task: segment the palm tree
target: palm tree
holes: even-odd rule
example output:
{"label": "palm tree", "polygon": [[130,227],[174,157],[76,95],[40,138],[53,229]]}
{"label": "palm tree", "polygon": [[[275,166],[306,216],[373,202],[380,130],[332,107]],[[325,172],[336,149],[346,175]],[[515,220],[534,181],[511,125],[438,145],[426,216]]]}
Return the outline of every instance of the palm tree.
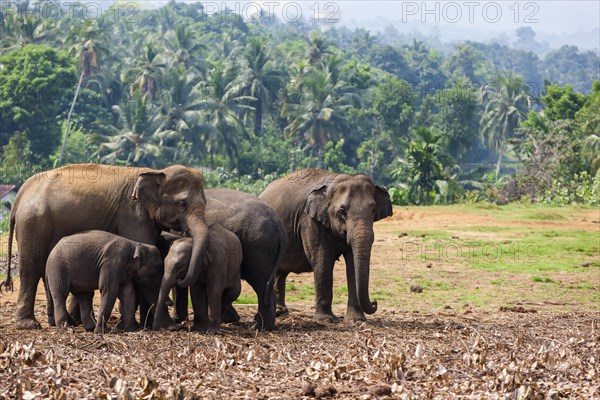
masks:
{"label": "palm tree", "polygon": [[144,96],[148,96],[152,101],[158,96],[160,70],[165,68],[166,66],[162,59],[159,48],[155,42],[151,41],[144,44],[142,53],[131,60],[126,61],[126,65],[131,65],[130,69],[126,69],[121,80],[133,83],[132,90],[138,89]]}
{"label": "palm tree", "polygon": [[419,204],[429,204],[431,199],[430,194],[435,186],[436,181],[443,177],[443,166],[441,161],[443,157],[443,151],[441,145],[442,133],[435,133],[431,130],[426,128],[419,128],[416,132],[416,138],[411,141],[407,150],[407,159],[402,161],[406,168],[401,168],[392,173],[396,176],[404,175],[405,171],[407,172],[409,184],[410,184],[409,195],[413,201]]}
{"label": "palm tree", "polygon": [[496,178],[498,178],[505,148],[506,139],[512,137],[515,130],[521,122],[525,120],[532,101],[528,87],[522,77],[518,76],[511,72],[507,72],[498,75],[493,81],[491,85],[485,87],[482,93],[482,98],[485,105],[484,113],[481,118],[481,133],[489,148],[495,150],[498,155],[498,159],[496,167]]}
{"label": "palm tree", "polygon": [[274,69],[269,50],[266,46],[266,40],[256,37],[250,37],[244,55],[249,68],[244,75],[242,85],[248,95],[257,99],[254,103],[254,132],[255,136],[262,136],[263,118],[264,109],[270,104],[273,97],[277,92],[282,81],[283,73]]}
{"label": "palm tree", "polygon": [[129,101],[113,107],[113,111],[118,117],[118,127],[110,126],[106,127],[112,135],[103,137],[104,143],[100,144],[98,151],[98,158],[100,162],[111,164],[120,163],[131,165],[147,166],[157,168],[163,166],[166,155],[173,155],[176,151],[176,147],[171,147],[164,145],[160,130],[164,120],[165,116],[159,113],[155,106],[151,103],[148,97],[136,92]]}
{"label": "palm tree", "polygon": [[165,116],[158,130],[168,145],[182,147],[195,156],[201,156],[205,149],[201,139],[201,133],[200,129],[203,122],[203,116],[201,112],[203,97],[200,89],[201,81],[200,77],[187,71],[181,64],[176,67],[164,70],[161,79],[168,89],[162,92],[160,97],[161,113]]}
{"label": "palm tree", "polygon": [[174,29],[166,33],[165,37],[167,46],[173,56],[173,63],[180,63],[185,66],[188,70],[194,69],[200,74],[205,68],[205,61],[199,57],[200,52],[204,50],[205,46],[201,43],[198,40],[196,32],[192,27],[182,24],[177,24]]}
{"label": "palm tree", "polygon": [[302,95],[299,103],[286,103],[281,113],[290,119],[290,123],[285,127],[284,132],[287,136],[297,136],[303,138],[311,149],[311,156],[313,148],[317,150],[317,168],[321,165],[322,152],[326,143],[330,140],[336,140],[349,129],[345,113],[349,106],[343,95],[333,83],[331,73],[326,69],[311,69],[302,79]]}
{"label": "palm tree", "polygon": [[320,64],[322,57],[327,54],[331,53],[330,46],[331,48],[331,44],[326,35],[317,32],[319,31],[314,31],[312,35],[307,40],[308,42],[307,57],[311,65],[316,65]]}
{"label": "palm tree", "polygon": [[239,88],[236,84],[237,70],[233,65],[222,62],[213,63],[213,67],[207,74],[207,80],[201,84],[204,95],[200,105],[202,111],[204,123],[199,128],[201,132],[205,146],[210,156],[211,166],[215,154],[224,153],[228,155],[230,162],[237,156],[237,150],[240,137],[247,135],[243,121],[248,113],[256,110],[247,104],[251,102],[256,103],[257,99],[240,93]]}

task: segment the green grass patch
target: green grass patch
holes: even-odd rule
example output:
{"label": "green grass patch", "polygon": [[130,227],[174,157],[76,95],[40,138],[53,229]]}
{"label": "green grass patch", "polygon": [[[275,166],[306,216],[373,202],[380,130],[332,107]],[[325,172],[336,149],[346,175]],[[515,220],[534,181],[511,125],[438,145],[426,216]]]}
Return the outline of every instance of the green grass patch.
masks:
{"label": "green grass patch", "polygon": [[246,295],[242,294],[234,303],[235,304],[257,304],[257,299],[255,295]]}
{"label": "green grass patch", "polygon": [[546,283],[554,283],[554,280],[550,279],[552,278],[545,277],[536,276],[532,277],[532,279],[533,282]]}

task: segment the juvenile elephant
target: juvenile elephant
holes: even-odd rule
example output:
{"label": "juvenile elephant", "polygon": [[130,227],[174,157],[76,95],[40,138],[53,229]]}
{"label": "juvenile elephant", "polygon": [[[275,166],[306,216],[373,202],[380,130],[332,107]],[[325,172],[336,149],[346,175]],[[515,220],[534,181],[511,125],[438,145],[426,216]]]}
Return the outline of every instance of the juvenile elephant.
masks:
{"label": "juvenile elephant", "polygon": [[[78,232],[95,229],[111,232],[135,241],[148,244],[157,244],[161,230],[173,229],[188,232],[194,242],[188,274],[179,284],[185,287],[197,280],[201,270],[208,234],[205,218],[205,201],[203,176],[198,170],[182,166],[173,166],[159,170],[91,164],[79,164],[67,166],[37,174],[28,179],[17,194],[11,213],[9,224],[9,253],[7,286],[11,284],[10,272],[13,234],[16,226],[16,238],[19,250],[20,284],[16,314],[16,329],[29,329],[41,327],[34,317],[34,300],[39,280],[43,278],[48,254],[61,238]],[[52,304],[48,301],[48,322],[52,325],[54,321]]]}
{"label": "juvenile elephant", "polygon": [[377,303],[370,300],[368,288],[371,250],[374,239],[373,222],[392,215],[392,206],[388,192],[374,184],[371,178],[365,175],[336,174],[317,169],[304,169],[288,175],[271,183],[259,197],[272,207],[283,220],[288,236],[288,249],[277,273],[276,284],[277,309],[280,314],[288,312],[285,302],[285,281],[288,274],[314,271],[314,281],[316,296],[316,320],[338,321],[332,311],[333,283],[333,269],[335,261],[343,254],[345,260],[348,290],[346,321],[365,321],[364,313],[371,314],[377,310]]}
{"label": "juvenile elephant", "polygon": [[[218,331],[221,324],[221,313],[222,307],[228,307],[238,297],[241,291],[240,268],[242,257],[242,248],[238,237],[218,223],[209,226],[209,239],[205,271],[190,287],[194,312],[194,320],[193,329],[212,332]],[[156,315],[154,319],[153,330],[174,329],[175,325],[169,316],[166,307],[166,302],[169,292],[181,277],[186,275],[192,248],[191,238],[180,238],[172,242],[164,261],[164,274],[162,279]],[[167,237],[166,242],[170,241]]]}
{"label": "juvenile elephant", "polygon": [[[241,243],[243,254],[241,269],[241,278],[251,286],[257,295],[258,309],[254,319],[258,329],[273,330],[275,325],[276,312],[274,290],[275,274],[284,255],[288,240],[284,224],[277,214],[268,204],[251,194],[229,189],[207,189],[205,192],[207,197],[206,216],[207,223],[219,223],[237,236]],[[233,307],[227,307],[225,317],[228,323],[240,319]]]}
{"label": "juvenile elephant", "polygon": [[[162,257],[155,246],[143,244],[103,231],[94,230],[63,237],[49,254],[46,267],[46,282],[54,305],[56,326],[68,325],[69,316],[66,307],[66,299],[70,292],[77,298],[83,326],[88,331],[93,330],[97,333],[107,332],[106,322],[109,318],[117,297],[121,300],[121,312],[125,331],[133,331],[138,327],[135,319],[136,301],[133,280],[137,282],[142,290],[150,295],[158,290],[163,269]],[[97,288],[101,294],[101,301],[99,315],[96,322],[93,321],[92,299]]]}
{"label": "juvenile elephant", "polygon": [[[236,234],[242,245],[243,255],[241,270],[241,278],[251,286],[257,295],[258,311],[255,316],[255,325],[257,329],[273,330],[275,325],[276,311],[275,305],[274,286],[275,275],[280,261],[283,257],[287,243],[287,234],[282,221],[272,208],[254,195],[230,189],[206,189],[205,193],[207,198],[206,215],[207,223],[220,223],[228,230]],[[187,293],[177,288],[176,305],[177,320],[185,320],[187,316]],[[239,320],[239,316],[233,307],[224,307],[223,320],[227,322],[235,322]]]}

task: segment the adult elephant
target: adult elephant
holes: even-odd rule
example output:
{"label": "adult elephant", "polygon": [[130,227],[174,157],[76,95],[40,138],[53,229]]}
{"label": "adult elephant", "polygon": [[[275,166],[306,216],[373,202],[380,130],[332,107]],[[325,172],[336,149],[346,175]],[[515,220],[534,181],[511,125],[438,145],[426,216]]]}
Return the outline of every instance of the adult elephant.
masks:
{"label": "adult elephant", "polygon": [[[172,229],[188,232],[193,239],[193,249],[187,276],[177,284],[188,286],[197,279],[200,274],[208,239],[208,230],[205,218],[206,201],[202,174],[198,170],[182,166],[172,166],[161,170],[121,167],[93,164],[78,164],[66,166],[37,174],[28,179],[17,194],[10,216],[9,247],[9,274],[6,282],[10,283],[10,268],[13,233],[16,229],[20,270],[20,286],[17,303],[16,318],[16,329],[40,328],[40,323],[34,318],[34,300],[39,280],[44,277],[46,261],[51,250],[62,237],[86,230],[104,230],[141,243],[157,244],[162,229]],[[52,304],[48,302],[48,323],[54,324]]]}
{"label": "adult elephant", "polygon": [[315,319],[333,322],[339,321],[332,311],[333,283],[333,269],[335,261],[343,254],[346,264],[348,295],[346,321],[365,321],[364,313],[371,314],[377,310],[377,303],[369,300],[369,278],[371,249],[374,239],[373,222],[392,215],[391,201],[387,191],[376,185],[367,175],[336,174],[317,169],[304,169],[288,175],[271,183],[259,197],[272,207],[283,220],[288,236],[288,249],[277,274],[276,287],[277,312],[281,315],[288,312],[285,302],[285,281],[288,274],[313,271],[316,296]]}
{"label": "adult elephant", "polygon": [[[218,223],[236,235],[241,242],[243,254],[241,268],[241,278],[248,282],[257,295],[258,309],[254,318],[256,329],[273,330],[275,325],[276,311],[274,291],[274,282],[277,269],[284,254],[287,243],[287,234],[282,221],[272,208],[254,195],[230,189],[209,189],[205,191],[207,199],[206,214],[206,221],[210,224]],[[187,292],[178,289],[176,299],[176,312],[178,320],[185,320],[187,316]],[[239,316],[233,307],[224,304],[222,309],[227,310],[223,318],[223,322],[235,322],[239,320]],[[167,322],[168,327],[173,327],[172,322]]]}

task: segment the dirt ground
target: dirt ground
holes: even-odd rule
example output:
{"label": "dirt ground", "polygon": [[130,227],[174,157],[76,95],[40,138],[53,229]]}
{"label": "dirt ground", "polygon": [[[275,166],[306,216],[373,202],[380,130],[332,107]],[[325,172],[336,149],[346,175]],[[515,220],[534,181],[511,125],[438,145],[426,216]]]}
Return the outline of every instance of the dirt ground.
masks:
{"label": "dirt ground", "polygon": [[[0,296],[0,398],[117,399],[194,399],[290,399],[313,398],[360,399],[600,399],[600,306],[577,292],[564,299],[551,290],[536,290],[529,277],[485,271],[479,275],[458,262],[428,262],[420,257],[406,259],[397,251],[410,239],[397,232],[471,226],[526,226],[533,229],[557,228],[600,232],[599,212],[585,209],[566,221],[500,221],[484,212],[396,209],[393,218],[378,222],[372,258],[371,293],[378,293],[379,310],[363,324],[323,324],[312,321],[312,298],[290,302],[290,315],[279,319],[274,332],[256,332],[250,324],[256,305],[237,305],[242,321],[238,325],[224,325],[221,334],[211,336],[188,331],[93,334],[84,332],[80,327],[65,329],[47,328],[35,331],[15,331],[13,318],[17,293]],[[600,291],[600,269],[593,267],[573,274],[559,273],[563,282],[598,282],[591,290]],[[423,293],[411,293],[410,286],[422,281],[444,282],[437,297],[434,284]],[[346,294],[335,291],[334,312],[343,317]],[[45,297],[40,290],[35,312],[39,321],[45,322]],[[300,287],[311,284],[311,274],[291,276],[289,282]],[[336,288],[346,282],[344,268],[336,265]],[[493,286],[488,283],[498,275],[509,285]],[[476,290],[480,294],[472,299],[466,295]],[[505,240],[502,232],[492,236]]]}

